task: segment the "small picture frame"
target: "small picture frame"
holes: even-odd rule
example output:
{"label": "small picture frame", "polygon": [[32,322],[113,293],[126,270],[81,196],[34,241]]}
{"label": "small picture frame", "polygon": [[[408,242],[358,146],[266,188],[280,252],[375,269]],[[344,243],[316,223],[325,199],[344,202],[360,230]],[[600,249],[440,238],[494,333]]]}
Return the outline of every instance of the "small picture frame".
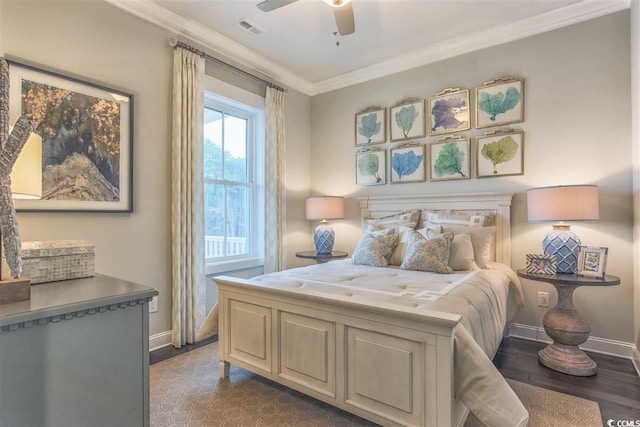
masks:
{"label": "small picture frame", "polygon": [[429,135],[436,135],[461,131],[470,129],[469,89],[463,90],[459,88],[449,88],[437,93],[435,96],[428,98]]}
{"label": "small picture frame", "polygon": [[369,107],[355,115],[355,146],[365,146],[383,143],[386,142],[386,108],[374,106],[376,107]]}
{"label": "small picture frame", "polygon": [[506,128],[487,132],[482,136],[476,138],[476,174],[477,178],[497,177],[503,176],[524,175],[524,132]]}
{"label": "small picture frame", "polygon": [[425,146],[422,144],[411,143],[390,149],[391,175],[391,183],[425,182]]}
{"label": "small picture frame", "polygon": [[370,149],[368,150],[363,150],[356,153],[355,163],[356,175],[356,184],[359,185],[371,186],[376,185],[386,185],[386,150],[380,149]]}
{"label": "small picture frame", "polygon": [[524,122],[524,79],[511,77],[500,77],[484,83],[482,86],[476,88],[476,128],[480,129],[484,128]]}
{"label": "small picture frame", "polygon": [[430,154],[429,181],[437,181],[471,179],[471,163],[470,140],[461,136],[446,136],[429,145]]}
{"label": "small picture frame", "polygon": [[578,259],[577,273],[579,276],[594,277],[604,279],[605,275],[607,258],[608,252],[608,248],[604,247],[593,247],[581,246]]}
{"label": "small picture frame", "polygon": [[412,98],[403,100],[390,108],[389,120],[390,136],[391,141],[399,141],[422,137],[426,136],[425,113],[425,99],[420,99]]}
{"label": "small picture frame", "polygon": [[527,263],[526,268],[527,273],[549,275],[555,275],[557,270],[556,263],[556,258],[554,255],[544,254],[527,254],[526,259]]}

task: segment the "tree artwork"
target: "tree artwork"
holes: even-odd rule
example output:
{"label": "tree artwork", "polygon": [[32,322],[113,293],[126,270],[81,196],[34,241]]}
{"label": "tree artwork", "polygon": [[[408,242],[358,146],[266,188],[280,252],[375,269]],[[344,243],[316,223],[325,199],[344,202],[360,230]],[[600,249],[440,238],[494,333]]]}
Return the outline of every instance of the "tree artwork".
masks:
{"label": "tree artwork", "polygon": [[401,181],[403,177],[410,175],[416,171],[424,159],[424,155],[418,155],[412,150],[403,153],[394,153],[392,157],[392,168],[396,173]]}
{"label": "tree artwork", "polygon": [[504,92],[499,92],[493,95],[485,91],[479,94],[478,104],[478,108],[490,115],[490,120],[495,122],[497,114],[502,114],[514,108],[521,101],[521,93],[514,87],[510,87]]}
{"label": "tree artwork", "polygon": [[408,138],[409,131],[411,130],[415,121],[419,114],[414,103],[413,105],[402,107],[399,111],[395,113],[395,120],[399,128],[401,128],[403,132],[404,138]]}
{"label": "tree artwork", "polygon": [[506,136],[498,140],[487,144],[482,147],[481,154],[483,157],[492,162],[493,166],[493,175],[498,174],[497,165],[508,161],[513,160],[518,150],[518,145],[512,136]]}
{"label": "tree artwork", "polygon": [[362,156],[358,161],[358,167],[362,176],[372,176],[376,179],[376,183],[380,183],[382,179],[379,175],[379,160],[377,154],[370,153]]}
{"label": "tree artwork", "polygon": [[462,127],[465,123],[465,122],[458,120],[461,111],[466,111],[467,109],[466,100],[461,98],[454,97],[447,99],[442,99],[435,102],[431,110],[434,122],[431,131],[436,132],[437,128],[450,129],[456,129]]}
{"label": "tree artwork", "polygon": [[452,142],[444,144],[434,165],[434,171],[437,176],[442,177],[442,176],[459,174],[463,177],[466,177],[462,170],[463,161],[465,157],[465,153],[461,151],[455,142]]}
{"label": "tree artwork", "polygon": [[362,126],[358,128],[359,134],[367,138],[367,143],[371,143],[373,136],[378,134],[381,130],[382,122],[377,120],[377,113],[373,112],[362,117],[361,122]]}

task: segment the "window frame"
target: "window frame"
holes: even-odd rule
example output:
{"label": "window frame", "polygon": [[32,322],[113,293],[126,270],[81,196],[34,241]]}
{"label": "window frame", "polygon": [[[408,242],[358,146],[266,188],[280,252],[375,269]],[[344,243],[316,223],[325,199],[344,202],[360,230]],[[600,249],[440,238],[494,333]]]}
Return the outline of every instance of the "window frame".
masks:
{"label": "window frame", "polygon": [[205,76],[204,108],[212,108],[217,111],[247,120],[247,146],[246,150],[247,164],[247,182],[224,180],[224,172],[221,180],[211,180],[203,176],[203,186],[210,182],[228,185],[246,185],[250,190],[250,201],[252,210],[249,220],[249,240],[250,249],[248,254],[228,256],[212,259],[205,259],[207,275],[259,267],[264,266],[264,98],[211,77]]}

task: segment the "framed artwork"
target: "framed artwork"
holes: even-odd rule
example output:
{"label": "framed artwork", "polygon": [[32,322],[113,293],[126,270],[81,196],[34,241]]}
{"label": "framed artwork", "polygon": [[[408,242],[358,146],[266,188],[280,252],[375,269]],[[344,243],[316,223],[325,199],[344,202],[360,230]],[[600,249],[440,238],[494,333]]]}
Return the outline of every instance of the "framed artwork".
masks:
{"label": "framed artwork", "polygon": [[421,144],[410,144],[390,149],[391,165],[391,183],[420,182],[425,181],[425,146]]}
{"label": "framed artwork", "polygon": [[556,259],[555,255],[541,254],[526,254],[526,269],[527,273],[539,274],[552,275],[556,274],[557,269],[556,264]]}
{"label": "framed artwork", "polygon": [[412,98],[401,101],[392,107],[390,107],[390,136],[391,141],[398,141],[422,137],[426,136],[425,113],[425,100]]}
{"label": "framed artwork", "polygon": [[479,178],[515,175],[524,175],[524,132],[507,129],[501,129],[495,131],[487,132],[484,136],[476,137],[476,176]]}
{"label": "framed artwork", "polygon": [[10,122],[13,123],[23,114],[35,121],[34,136],[41,142],[42,164],[42,195],[40,199],[15,201],[16,209],[20,211],[126,212],[133,212],[133,95],[121,91],[7,59],[10,76]]}
{"label": "framed artwork", "polygon": [[471,179],[471,163],[470,140],[461,136],[447,136],[436,141],[430,144],[429,149],[430,152],[429,181],[437,181],[467,179]]}
{"label": "framed artwork", "polygon": [[449,88],[428,99],[429,135],[435,135],[456,132],[470,129],[469,90],[463,90],[459,88]]}
{"label": "framed artwork", "polygon": [[501,77],[485,83],[481,86],[476,88],[476,128],[484,128],[516,123],[524,122],[524,79],[519,79],[512,77]]}
{"label": "framed artwork", "polygon": [[364,150],[357,152],[355,161],[356,165],[356,185],[382,185],[386,184],[386,151],[381,149],[374,149],[372,150]]}
{"label": "framed artwork", "polygon": [[580,276],[584,276],[595,277],[604,279],[606,267],[608,248],[602,247],[593,247],[581,246],[578,259],[577,274]]}
{"label": "framed artwork", "polygon": [[370,107],[355,115],[355,146],[379,144],[386,142],[386,109],[382,107]]}

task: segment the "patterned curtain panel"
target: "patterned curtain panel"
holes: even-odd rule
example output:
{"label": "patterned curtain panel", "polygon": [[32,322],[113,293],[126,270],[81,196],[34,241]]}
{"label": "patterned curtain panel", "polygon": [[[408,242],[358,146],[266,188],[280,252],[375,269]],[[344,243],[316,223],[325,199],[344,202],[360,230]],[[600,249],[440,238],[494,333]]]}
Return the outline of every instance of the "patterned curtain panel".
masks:
{"label": "patterned curtain panel", "polygon": [[284,106],[285,92],[281,90],[268,86],[266,91],[265,110],[265,225],[265,255],[264,272],[267,273],[284,270],[286,266],[286,256],[284,236],[285,232],[285,165],[285,131]]}
{"label": "patterned curtain panel", "polygon": [[172,191],[171,214],[172,250],[172,344],[177,348],[195,341],[196,333],[205,318],[205,279],[203,171],[204,57],[182,47],[176,47],[174,51],[173,70],[173,112],[172,135]]}

